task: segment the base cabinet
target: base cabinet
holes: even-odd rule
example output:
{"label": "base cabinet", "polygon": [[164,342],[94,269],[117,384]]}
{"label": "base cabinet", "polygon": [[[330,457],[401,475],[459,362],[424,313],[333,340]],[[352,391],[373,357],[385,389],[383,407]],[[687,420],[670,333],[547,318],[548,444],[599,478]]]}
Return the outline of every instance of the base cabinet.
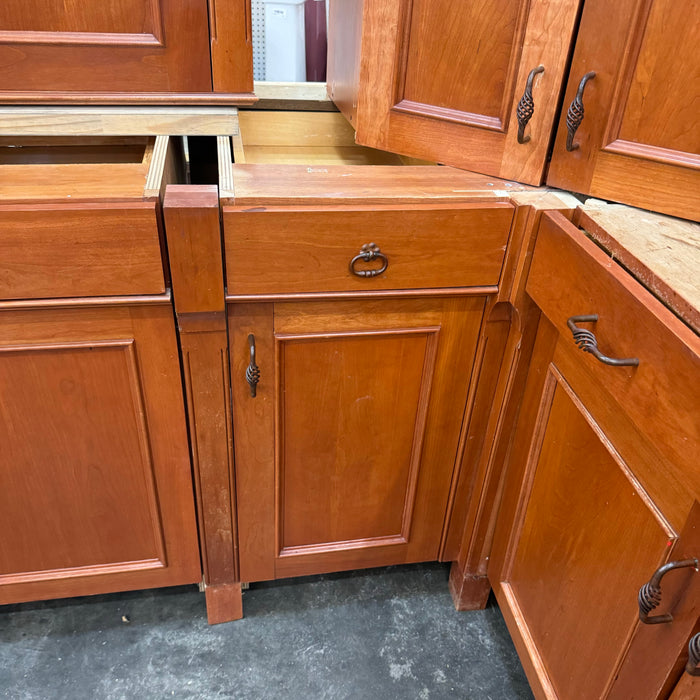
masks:
{"label": "base cabinet", "polygon": [[[486,297],[331,301],[263,304],[230,304],[229,311],[241,580],[256,580],[337,570],[438,559],[464,412]],[[246,377],[253,351],[260,374],[254,397]]]}
{"label": "base cabinet", "polygon": [[[570,222],[553,215],[542,220],[527,289],[542,312],[528,377],[489,575],[536,695],[548,698],[664,698],[678,659],[697,621],[700,581],[693,565],[666,573],[660,595],[638,593],[659,568],[671,562],[697,559],[700,555],[698,494],[700,481],[692,463],[700,443],[691,387],[700,367],[697,338],[622,270],[611,269],[609,259]],[[594,333],[599,352],[624,362],[613,367],[577,347],[570,330],[573,323]],[[649,602],[648,616],[671,613],[673,620],[659,624],[642,624],[639,598]],[[672,435],[662,426],[674,426]]]}
{"label": "base cabinet", "polygon": [[0,308],[0,498],[0,604],[196,582],[201,577],[175,331],[169,298],[141,305],[105,305],[62,308]]}

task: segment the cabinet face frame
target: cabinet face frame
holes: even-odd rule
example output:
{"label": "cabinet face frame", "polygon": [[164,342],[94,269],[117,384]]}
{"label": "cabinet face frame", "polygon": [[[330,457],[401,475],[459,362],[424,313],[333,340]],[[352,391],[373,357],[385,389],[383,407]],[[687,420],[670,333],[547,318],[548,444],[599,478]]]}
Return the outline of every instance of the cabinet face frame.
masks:
{"label": "cabinet face frame", "polygon": [[[407,60],[423,47],[410,46],[410,22],[414,4],[409,0],[389,0],[384,2],[365,2],[360,60],[356,123],[358,143],[532,184],[540,184],[572,35],[578,11],[579,0],[561,0],[534,3],[524,0],[519,5],[499,101],[501,106],[491,115],[477,114],[403,99]],[[542,64],[546,70],[534,77],[533,95],[536,110],[524,132],[531,137],[526,143],[518,143],[516,110],[525,88],[530,71]]]}

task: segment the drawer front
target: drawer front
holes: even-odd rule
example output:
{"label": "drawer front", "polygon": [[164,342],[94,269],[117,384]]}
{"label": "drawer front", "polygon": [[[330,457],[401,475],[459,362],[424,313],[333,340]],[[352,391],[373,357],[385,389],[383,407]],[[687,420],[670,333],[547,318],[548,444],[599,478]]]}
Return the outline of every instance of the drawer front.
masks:
{"label": "drawer front", "polygon": [[155,205],[152,201],[120,204],[40,205],[0,205],[0,300],[144,294],[161,294],[165,289]]}
{"label": "drawer front", "polygon": [[[363,292],[378,290],[496,286],[499,280],[513,215],[513,206],[503,203],[459,205],[408,209],[399,207],[300,209],[267,208],[263,209],[224,208],[224,219],[228,295],[285,295],[302,293]],[[374,243],[381,253],[368,262],[359,257],[363,247]],[[384,266],[384,270],[375,276],[356,274],[379,270]]]}
{"label": "drawer front", "polygon": [[697,472],[697,452],[700,447],[700,401],[697,388],[700,384],[700,339],[612,259],[560,214],[545,214],[540,227],[526,290],[572,348],[576,348],[567,320],[573,316],[598,315],[596,322],[576,322],[577,327],[593,331],[600,352],[607,357],[638,360],[638,366],[608,366],[588,352],[575,352],[598,388],[614,399],[622,411],[657,448],[674,463],[688,468],[688,474]]}

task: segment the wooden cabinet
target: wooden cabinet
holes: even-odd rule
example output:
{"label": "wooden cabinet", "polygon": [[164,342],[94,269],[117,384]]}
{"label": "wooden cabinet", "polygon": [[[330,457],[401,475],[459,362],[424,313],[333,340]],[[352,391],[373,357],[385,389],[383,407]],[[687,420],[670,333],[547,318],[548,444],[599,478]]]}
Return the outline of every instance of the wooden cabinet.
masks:
{"label": "wooden cabinet", "polygon": [[[694,0],[684,2],[628,0],[615,4],[614,10],[604,0],[585,0],[581,22],[565,95],[565,108],[573,102],[583,76],[595,73],[582,90],[583,118],[573,139],[574,151],[567,151],[567,114],[562,114],[547,182],[552,185],[694,220],[700,219],[697,191],[700,187],[700,122],[696,105],[700,80],[700,61],[697,55],[699,3]],[[579,110],[569,110],[574,120]]]}
{"label": "wooden cabinet", "polygon": [[0,100],[18,103],[30,101],[56,102],[77,101],[146,101],[194,99],[193,94],[206,94],[210,102],[216,93],[252,93],[252,50],[250,40],[250,0],[148,0],[127,0],[93,1],[67,4],[56,0],[6,0],[0,9]]}
{"label": "wooden cabinet", "polygon": [[[279,302],[272,304],[230,304],[229,317],[239,528],[239,553],[242,580],[257,580],[373,566],[438,559],[465,406],[486,298],[476,296],[439,299]],[[250,335],[254,336],[256,362],[262,375],[254,398],[245,379],[250,356]]]}
{"label": "wooden cabinet", "polygon": [[129,139],[31,139],[0,147],[0,441],[0,525],[4,533],[0,547],[0,603],[69,596],[197,582],[201,576],[177,342],[169,293],[166,289],[159,232],[159,191],[172,176],[174,153],[167,137]]}
{"label": "wooden cabinet", "polygon": [[[695,386],[700,368],[698,337],[560,215],[547,215],[541,223],[526,290],[542,311],[519,419],[489,574],[535,693],[540,697],[581,698],[661,697],[696,622],[700,600],[700,581],[693,567],[667,573],[659,611],[673,613],[673,623],[652,626],[640,624],[637,593],[659,567],[671,561],[697,558],[700,550],[700,479],[695,458],[700,443]],[[621,366],[609,366],[589,352],[583,354],[572,338],[572,326],[579,344],[626,362]]]}
{"label": "wooden cabinet", "polygon": [[[578,0],[551,2],[503,2],[490,0],[467,3],[444,0],[391,0],[387,2],[332,3],[329,74],[329,93],[350,118],[357,131],[357,143],[534,184],[540,184],[577,11]],[[517,112],[532,70],[544,66],[544,72],[533,74],[534,114],[520,137],[528,143],[519,143]],[[346,34],[348,25],[362,38],[348,48]]]}
{"label": "wooden cabinet", "polygon": [[156,297],[136,303],[106,299],[86,304],[73,300],[27,304],[0,302],[0,436],[3,446],[1,457],[0,522],[4,534],[0,548],[0,603],[71,596],[197,582],[200,575],[188,453],[175,333],[169,297]]}
{"label": "wooden cabinet", "polygon": [[[346,204],[334,206],[224,207],[224,226],[241,580],[256,580],[441,558],[464,418],[490,289],[497,289],[514,209],[507,203],[404,206]],[[361,246],[374,241],[382,253],[373,261],[360,258]],[[253,356],[260,376],[253,396],[249,383]],[[373,175],[368,171],[357,185],[369,186]]]}
{"label": "wooden cabinet", "polygon": [[[518,3],[490,0],[468,3],[396,0],[377,2],[334,2],[331,6],[329,93],[356,128],[358,143],[532,184],[547,184],[692,219],[700,219],[696,193],[700,184],[700,126],[695,105],[700,66],[697,55],[697,22],[687,21],[699,12],[696,0],[675,3],[664,0],[627,0],[611,10],[604,0],[536,0]],[[547,162],[552,139],[554,150],[550,169]],[[590,76],[575,102],[583,77]],[[570,50],[574,58],[568,70]]]}

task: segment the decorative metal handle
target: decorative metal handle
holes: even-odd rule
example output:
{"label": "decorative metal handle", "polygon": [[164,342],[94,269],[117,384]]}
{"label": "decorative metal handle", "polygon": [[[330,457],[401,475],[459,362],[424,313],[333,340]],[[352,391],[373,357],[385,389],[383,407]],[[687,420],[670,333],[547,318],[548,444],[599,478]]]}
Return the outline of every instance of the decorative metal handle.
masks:
{"label": "decorative metal handle", "polygon": [[[375,243],[369,243],[362,246],[360,251],[357,255],[353,257],[349,264],[349,269],[352,274],[362,277],[374,277],[383,273],[388,268],[388,259],[381,251]],[[360,270],[355,269],[355,264],[359,261],[369,262],[375,259],[380,259],[382,262],[382,267],[378,269]]]}
{"label": "decorative metal handle", "polygon": [[524,93],[517,106],[516,114],[519,127],[518,128],[517,139],[519,144],[524,144],[530,141],[530,135],[525,136],[524,131],[534,112],[534,102],[532,94],[532,88],[534,79],[536,75],[544,72],[544,66],[540,65],[529,72]]}
{"label": "decorative metal handle", "polygon": [[260,376],[260,370],[255,361],[255,338],[253,334],[249,334],[248,340],[250,351],[250,361],[245,373],[246,379],[250,387],[250,393],[251,397],[256,397],[256,391]]}
{"label": "decorative metal handle", "polygon": [[639,366],[639,358],[622,358],[624,359],[611,358],[601,353],[598,347],[596,338],[593,332],[586,329],[579,328],[576,324],[579,323],[598,322],[598,314],[591,315],[573,316],[567,320],[567,325],[572,333],[574,341],[579,348],[583,351],[591,354],[603,363],[613,366]]}
{"label": "decorative metal handle", "polygon": [[578,143],[574,144],[573,141],[574,136],[582,121],[584,116],[584,106],[582,100],[585,87],[588,81],[597,75],[592,71],[585,74],[581,80],[575,96],[567,111],[566,123],[568,132],[566,143],[566,150],[571,151],[575,150],[579,147]]}
{"label": "decorative metal handle", "polygon": [[640,589],[638,595],[639,618],[642,623],[649,624],[654,624],[670,622],[674,619],[670,613],[659,615],[649,616],[649,613],[657,607],[661,602],[661,591],[660,586],[662,578],[670,571],[676,569],[693,567],[698,571],[698,559],[693,558],[685,560],[670,562],[658,568],[654,573],[648,583],[644,584]]}
{"label": "decorative metal handle", "polygon": [[685,669],[688,674],[692,676],[700,676],[700,667],[698,666],[700,663],[700,632],[691,638],[688,645],[688,661]]}

